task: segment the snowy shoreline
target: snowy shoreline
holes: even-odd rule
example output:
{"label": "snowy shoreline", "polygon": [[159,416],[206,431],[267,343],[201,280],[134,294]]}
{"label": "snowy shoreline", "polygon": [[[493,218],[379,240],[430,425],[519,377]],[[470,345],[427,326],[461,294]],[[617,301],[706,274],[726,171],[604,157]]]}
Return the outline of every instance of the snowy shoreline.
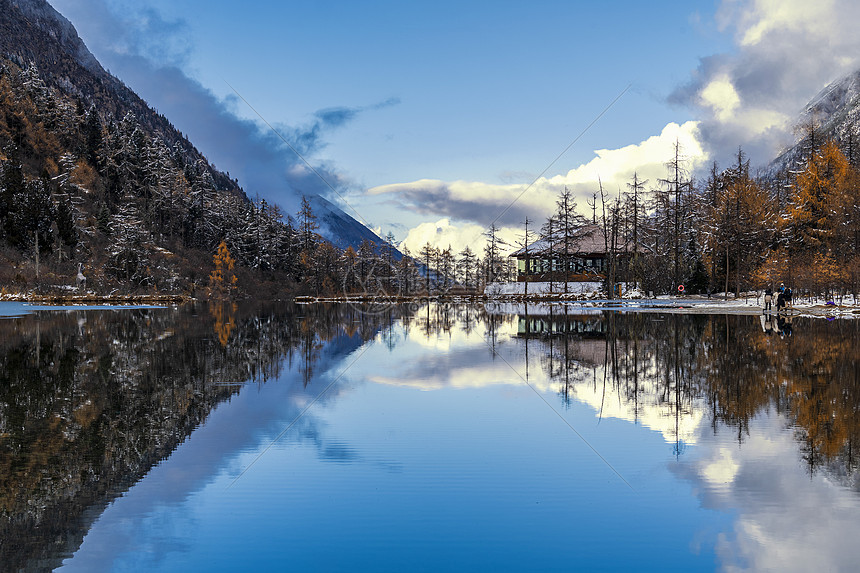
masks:
{"label": "snowy shoreline", "polygon": [[14,302],[45,305],[156,305],[173,305],[185,303],[191,300],[189,296],[174,294],[140,294],[136,295],[116,294],[99,295],[95,294],[75,294],[41,295],[30,293],[1,293],[0,302]]}
{"label": "snowy shoreline", "polygon": [[[762,293],[748,292],[735,299],[734,294],[715,293],[709,297],[702,295],[670,295],[646,296],[639,290],[629,290],[618,299],[607,299],[602,292],[602,282],[568,283],[568,292],[564,294],[564,283],[551,283],[537,282],[528,284],[528,294],[525,294],[525,283],[490,283],[485,290],[485,297],[488,302],[497,306],[514,306],[524,309],[526,303],[533,308],[562,306],[593,309],[610,309],[624,311],[653,312],[744,314],[760,314],[764,312]],[[796,297],[792,305],[782,313],[786,316],[847,317],[860,317],[860,305],[855,301],[839,304],[821,299],[810,300],[805,297]]]}

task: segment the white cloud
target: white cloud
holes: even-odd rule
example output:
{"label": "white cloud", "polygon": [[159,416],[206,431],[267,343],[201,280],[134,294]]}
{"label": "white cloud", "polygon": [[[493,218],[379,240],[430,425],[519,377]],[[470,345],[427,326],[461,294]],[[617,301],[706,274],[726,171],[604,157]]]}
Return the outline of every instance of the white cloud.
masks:
{"label": "white cloud", "polygon": [[471,246],[475,251],[474,246],[482,241],[483,228],[474,224],[459,226],[452,225],[447,217],[434,222],[427,222],[410,229],[406,237],[400,244],[401,250],[405,247],[411,251],[412,255],[416,256],[422,247],[428,242],[438,248],[446,248],[450,245],[457,254],[467,245]]}
{"label": "white cloud", "polygon": [[716,16],[721,29],[733,34],[737,48],[731,52],[703,57],[689,84],[676,89],[670,100],[699,108],[701,139],[712,158],[723,164],[730,160],[741,145],[755,164],[763,165],[775,158],[783,148],[794,143],[793,128],[804,106],[825,86],[853,71],[860,65],[860,36],[856,32],[856,23],[860,17],[860,4],[852,0],[826,0],[815,2],[804,0],[723,0]]}
{"label": "white cloud", "polygon": [[736,28],[738,41],[741,46],[752,46],[763,42],[769,34],[775,31],[790,31],[803,34],[822,35],[829,33],[837,28],[838,6],[834,0],[819,0],[812,2],[805,0],[754,0],[750,2],[738,2],[734,0],[726,0],[721,8],[720,16],[725,24],[729,25],[733,23]]}
{"label": "white cloud", "polygon": [[734,112],[740,104],[740,97],[726,74],[715,78],[703,88],[700,94],[702,104],[712,109],[717,117],[721,121],[726,121]]}
{"label": "white cloud", "polygon": [[613,150],[597,150],[595,159],[567,173],[547,180],[548,187],[555,189],[568,185],[582,200],[579,206],[581,211],[586,212],[584,200],[597,191],[601,182],[606,192],[612,194],[620,190],[625,192],[635,170],[640,180],[649,179],[652,187],[658,185],[658,180],[666,176],[666,162],[673,157],[673,147],[676,141],[680,144],[682,154],[687,163],[687,169],[692,171],[702,166],[708,159],[698,139],[698,122],[690,121],[681,125],[674,123],[667,124],[660,134],[651,137],[639,143]]}
{"label": "white cloud", "polygon": [[501,228],[500,236],[512,245],[521,241],[523,220],[527,215],[532,222],[532,229],[538,229],[553,211],[558,194],[566,186],[574,192],[580,212],[590,218],[592,214],[588,202],[598,190],[601,183],[608,197],[613,197],[620,191],[625,193],[635,171],[641,181],[648,180],[650,186],[657,186],[659,179],[666,176],[666,162],[673,157],[673,146],[677,140],[690,172],[701,167],[708,159],[699,141],[697,123],[691,121],[683,124],[671,123],[665,126],[661,133],[635,144],[612,150],[606,149],[596,150],[594,159],[564,174],[536,180],[533,185],[498,185],[482,182],[425,180],[381,186],[369,190],[372,195],[391,194],[415,212],[444,217],[434,223],[426,222],[410,229],[402,244],[415,253],[427,242],[444,249],[449,244],[458,252],[468,244],[478,254],[485,243],[482,234],[492,222]]}

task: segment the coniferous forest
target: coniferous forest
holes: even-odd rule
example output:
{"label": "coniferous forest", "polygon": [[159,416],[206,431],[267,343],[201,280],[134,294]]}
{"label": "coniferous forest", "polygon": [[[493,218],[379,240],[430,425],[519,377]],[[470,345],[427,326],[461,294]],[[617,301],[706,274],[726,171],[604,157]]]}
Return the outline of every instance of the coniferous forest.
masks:
{"label": "coniferous forest", "polygon": [[[172,293],[194,296],[324,294],[383,291],[403,295],[447,291],[455,286],[480,290],[487,282],[513,279],[515,270],[505,251],[510,248],[491,227],[483,251],[440,249],[427,243],[414,257],[397,251],[391,234],[379,245],[368,242],[341,250],[321,238],[315,215],[307,199],[294,217],[263,200],[251,201],[236,181],[213,167],[166,119],[145,106],[105,105],[106,100],[25,62],[0,57],[0,282],[8,292]],[[526,237],[575,249],[575,233],[587,222],[600,226],[608,255],[604,281],[658,293],[674,292],[682,283],[689,293],[741,292],[789,283],[799,292],[828,297],[856,295],[860,286],[860,161],[851,139],[828,139],[813,121],[807,125],[795,161],[776,172],[756,177],[740,147],[734,164],[721,170],[715,163],[704,179],[692,178],[679,145],[668,159],[666,179],[644,182],[634,173],[626,191],[610,198],[599,188],[588,202],[591,218],[580,215],[568,190],[561,192],[553,216]]]}
{"label": "coniferous forest", "polygon": [[[840,140],[824,137],[814,120],[803,127],[804,136],[794,149],[794,159],[787,166],[755,175],[741,147],[733,164],[721,170],[714,162],[704,178],[697,179],[689,174],[681,147],[676,143],[673,154],[666,163],[666,177],[655,182],[643,181],[634,173],[625,191],[610,199],[600,189],[589,202],[595,221],[601,227],[609,256],[607,277],[610,282],[625,282],[656,293],[672,293],[684,284],[686,292],[699,293],[727,292],[739,297],[742,292],[789,284],[798,293],[817,297],[836,298],[857,294],[860,289],[860,167],[853,136]],[[564,201],[560,199],[558,212],[544,225],[543,238],[553,238],[553,229],[563,228]],[[557,236],[554,243],[563,244]]]}

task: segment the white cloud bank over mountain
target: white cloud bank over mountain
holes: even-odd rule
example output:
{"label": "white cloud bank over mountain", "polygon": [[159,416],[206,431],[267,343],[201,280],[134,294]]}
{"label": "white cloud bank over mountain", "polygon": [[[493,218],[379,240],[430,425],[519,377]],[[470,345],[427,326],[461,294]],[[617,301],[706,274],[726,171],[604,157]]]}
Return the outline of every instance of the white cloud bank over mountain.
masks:
{"label": "white cloud bank over mountain", "polygon": [[539,227],[555,208],[556,196],[566,187],[573,191],[580,211],[590,217],[592,213],[587,203],[602,185],[609,198],[625,191],[635,172],[640,181],[647,180],[656,187],[659,179],[666,176],[666,161],[672,157],[675,143],[679,143],[690,170],[700,167],[708,160],[698,140],[698,125],[692,121],[681,125],[670,122],[660,134],[635,144],[612,150],[596,150],[594,159],[564,174],[540,178],[531,185],[500,185],[481,182],[426,180],[375,187],[368,192],[373,195],[392,194],[407,208],[422,214],[442,217],[434,223],[423,223],[411,229],[402,244],[415,253],[427,242],[442,248],[450,245],[458,252],[467,245],[479,254],[484,242],[482,234],[494,222],[501,230],[501,236],[512,244],[521,239],[523,222],[527,215],[532,222],[531,229]]}
{"label": "white cloud bank over mountain", "polygon": [[493,222],[503,228],[503,234],[511,237],[521,234],[522,221],[527,216],[541,224],[552,210],[557,193],[566,185],[575,192],[581,212],[591,215],[586,202],[598,188],[598,178],[609,195],[625,191],[634,171],[653,188],[665,174],[665,163],[671,156],[674,142],[679,140],[690,171],[700,170],[716,160],[722,167],[730,163],[740,145],[757,166],[769,161],[794,140],[795,119],[806,103],[830,82],[860,67],[860,38],[855,29],[860,16],[860,4],[851,0],[723,0],[716,14],[716,27],[734,38],[735,50],[701,58],[689,81],[672,91],[668,101],[694,111],[699,120],[667,124],[659,135],[619,149],[596,150],[593,160],[563,174],[538,179],[524,194],[527,185],[503,185],[472,181],[444,181],[428,179],[375,187],[368,192],[375,195],[387,194],[410,211],[442,220],[437,223],[425,223],[410,230],[404,244],[415,250],[427,240],[445,248],[449,242],[458,250],[480,235],[473,227],[487,228]]}
{"label": "white cloud bank over mountain", "polygon": [[795,121],[807,102],[828,84],[860,67],[860,35],[856,35],[856,23],[860,17],[860,4],[851,0],[824,0],[816,3],[803,0],[723,0],[717,13],[717,25],[721,31],[732,34],[737,49],[731,53],[710,55],[701,59],[689,82],[673,91],[669,101],[698,109],[702,145],[712,158],[724,165],[729,162],[739,146],[743,146],[754,164],[765,164],[794,141]]}

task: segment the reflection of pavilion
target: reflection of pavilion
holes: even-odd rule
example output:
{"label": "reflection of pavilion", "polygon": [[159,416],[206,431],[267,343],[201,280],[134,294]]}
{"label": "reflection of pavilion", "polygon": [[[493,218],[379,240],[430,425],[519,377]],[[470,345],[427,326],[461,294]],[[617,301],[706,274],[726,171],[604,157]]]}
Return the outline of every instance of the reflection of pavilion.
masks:
{"label": "reflection of pavilion", "polygon": [[606,323],[601,314],[570,314],[548,315],[544,314],[526,315],[518,315],[518,322],[517,337],[523,338],[542,337],[556,335],[577,335],[583,337],[605,338],[607,330]]}
{"label": "reflection of pavilion", "polygon": [[[606,359],[606,350],[607,324],[601,312],[575,314],[522,314],[517,316],[517,338],[542,341],[549,353],[558,353],[565,362],[571,361],[590,366],[602,365]],[[552,339],[561,339],[553,343]]]}
{"label": "reflection of pavilion", "polygon": [[536,345],[537,354],[542,354],[543,369],[550,379],[562,384],[561,392],[565,400],[574,399],[593,408],[598,418],[614,418],[642,425],[660,433],[667,443],[673,444],[676,455],[681,455],[686,444],[695,444],[706,413],[704,406],[691,395],[692,385],[679,378],[674,368],[667,370],[664,361],[674,354],[660,354],[653,337],[629,329],[630,316],[613,315],[604,311],[587,311],[574,314],[517,314],[517,338]]}

